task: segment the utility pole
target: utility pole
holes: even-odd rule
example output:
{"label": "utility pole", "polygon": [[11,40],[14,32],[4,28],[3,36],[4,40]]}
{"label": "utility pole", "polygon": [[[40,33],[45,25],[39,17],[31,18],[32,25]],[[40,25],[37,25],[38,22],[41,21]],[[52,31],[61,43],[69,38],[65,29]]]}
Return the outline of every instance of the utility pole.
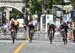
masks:
{"label": "utility pole", "polygon": [[28,41],[29,39],[29,32],[28,21],[28,13],[27,8],[29,7],[28,4],[29,0],[23,0],[25,6],[23,7],[22,12],[23,10],[24,19],[24,23],[26,26],[26,30],[27,28],[26,32],[27,31],[25,39],[26,38]]}
{"label": "utility pole", "polygon": [[28,18],[28,13],[27,8],[29,7],[28,4],[28,0],[23,0],[25,6],[23,7],[22,12],[23,10],[24,20],[24,24],[26,24],[27,26]]}
{"label": "utility pole", "polygon": [[45,8],[45,0],[42,0],[42,12],[43,14],[46,9]]}

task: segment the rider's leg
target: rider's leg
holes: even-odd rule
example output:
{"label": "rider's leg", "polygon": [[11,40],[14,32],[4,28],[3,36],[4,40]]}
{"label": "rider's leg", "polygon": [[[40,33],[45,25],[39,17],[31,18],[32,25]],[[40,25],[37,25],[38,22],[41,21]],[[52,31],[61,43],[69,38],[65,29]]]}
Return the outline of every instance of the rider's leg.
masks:
{"label": "rider's leg", "polygon": [[34,33],[34,31],[31,36],[31,41],[33,39]]}
{"label": "rider's leg", "polygon": [[30,41],[31,43],[34,35],[34,32],[33,31],[30,35]]}
{"label": "rider's leg", "polygon": [[53,38],[54,40],[55,29],[53,27]]}
{"label": "rider's leg", "polygon": [[66,41],[65,39],[66,43],[64,44],[67,44],[67,31],[66,34]]}
{"label": "rider's leg", "polygon": [[18,28],[15,28],[15,35],[14,33],[15,37],[16,38],[18,30]]}
{"label": "rider's leg", "polygon": [[53,40],[52,31],[50,31],[49,36],[50,44],[52,44],[52,38]]}
{"label": "rider's leg", "polygon": [[29,29],[29,40],[30,38],[29,42],[31,43],[31,33]]}
{"label": "rider's leg", "polygon": [[63,38],[64,44],[67,44],[67,32],[64,31]]}
{"label": "rider's leg", "polygon": [[12,31],[11,34],[12,41],[14,44],[14,36],[13,38],[14,35]]}
{"label": "rider's leg", "polygon": [[13,44],[15,41],[15,37],[12,37]]}

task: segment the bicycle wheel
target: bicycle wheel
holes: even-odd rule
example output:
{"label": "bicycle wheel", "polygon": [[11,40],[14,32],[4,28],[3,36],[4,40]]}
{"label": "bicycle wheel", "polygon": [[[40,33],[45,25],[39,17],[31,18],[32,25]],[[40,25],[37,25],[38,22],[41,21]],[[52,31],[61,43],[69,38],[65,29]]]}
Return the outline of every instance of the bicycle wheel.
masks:
{"label": "bicycle wheel", "polygon": [[5,29],[3,31],[5,37],[7,34],[7,33]]}
{"label": "bicycle wheel", "polygon": [[31,44],[34,34],[34,32],[30,32],[30,42]]}
{"label": "bicycle wheel", "polygon": [[53,39],[52,35],[52,31],[51,30],[49,36],[50,44],[52,44],[52,37]]}
{"label": "bicycle wheel", "polygon": [[65,46],[67,44],[67,40],[65,40],[64,42]]}
{"label": "bicycle wheel", "polygon": [[64,44],[67,44],[67,34],[68,33],[64,32],[63,37]]}
{"label": "bicycle wheel", "polygon": [[12,42],[15,43],[15,36],[16,34],[15,33],[17,32],[13,31],[11,37],[12,35]]}
{"label": "bicycle wheel", "polygon": [[15,41],[15,37],[12,37],[13,44]]}

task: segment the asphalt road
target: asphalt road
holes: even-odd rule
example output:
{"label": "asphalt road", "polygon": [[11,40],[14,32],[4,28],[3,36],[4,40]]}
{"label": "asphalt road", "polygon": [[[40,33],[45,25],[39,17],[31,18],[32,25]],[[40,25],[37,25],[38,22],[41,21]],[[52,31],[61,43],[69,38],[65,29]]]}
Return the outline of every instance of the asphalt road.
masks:
{"label": "asphalt road", "polygon": [[25,41],[21,41],[19,40],[20,41],[15,41],[14,45],[11,40],[0,40],[0,53],[14,53],[14,50],[23,42]]}
{"label": "asphalt road", "polygon": [[[42,34],[38,36],[38,34],[34,34],[37,36],[35,37],[34,35],[34,39],[31,44],[30,42],[29,44],[28,40],[16,40],[15,44],[13,44],[11,40],[0,40],[0,53],[71,53],[75,53],[75,43],[71,42],[69,42],[69,40],[67,45],[63,45],[65,44],[63,43],[61,35],[58,33],[57,32],[53,41],[53,45],[52,43],[51,45],[48,39],[42,39],[45,37],[43,35],[45,34]],[[35,39],[36,38],[38,39]],[[16,52],[14,52],[14,51],[15,51]]]}
{"label": "asphalt road", "polygon": [[50,44],[49,41],[41,41],[35,40],[31,43],[29,43],[23,47],[21,51],[18,53],[75,53],[75,43],[70,42],[69,41],[67,45],[64,45],[63,42],[53,42],[53,44]]}
{"label": "asphalt road", "polygon": [[19,40],[15,40],[17,41],[13,44],[11,40],[0,40],[0,53],[15,53],[14,51],[18,50],[19,52],[15,52],[17,53],[75,53],[75,43],[70,42],[69,41],[67,45],[63,45],[65,44],[62,42],[53,42],[53,44],[50,44],[49,40],[45,41],[46,40],[33,40],[32,43],[26,42],[26,40],[21,40],[23,41]]}

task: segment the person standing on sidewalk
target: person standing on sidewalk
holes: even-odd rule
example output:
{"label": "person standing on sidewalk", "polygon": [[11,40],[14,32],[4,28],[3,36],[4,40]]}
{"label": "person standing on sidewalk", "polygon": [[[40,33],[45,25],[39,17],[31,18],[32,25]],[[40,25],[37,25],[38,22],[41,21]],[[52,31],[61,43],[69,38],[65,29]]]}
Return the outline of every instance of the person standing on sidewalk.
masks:
{"label": "person standing on sidewalk", "polygon": [[75,22],[72,22],[72,24],[73,36],[74,37],[73,42],[75,42]]}
{"label": "person standing on sidewalk", "polygon": [[72,21],[68,23],[70,24],[68,31],[68,40],[72,41],[73,39],[73,29],[72,28],[74,25]]}
{"label": "person standing on sidewalk", "polygon": [[68,41],[69,40],[71,40],[71,35],[72,37],[71,32],[71,28],[70,23],[71,22],[67,21],[67,24],[69,28],[67,34]]}

